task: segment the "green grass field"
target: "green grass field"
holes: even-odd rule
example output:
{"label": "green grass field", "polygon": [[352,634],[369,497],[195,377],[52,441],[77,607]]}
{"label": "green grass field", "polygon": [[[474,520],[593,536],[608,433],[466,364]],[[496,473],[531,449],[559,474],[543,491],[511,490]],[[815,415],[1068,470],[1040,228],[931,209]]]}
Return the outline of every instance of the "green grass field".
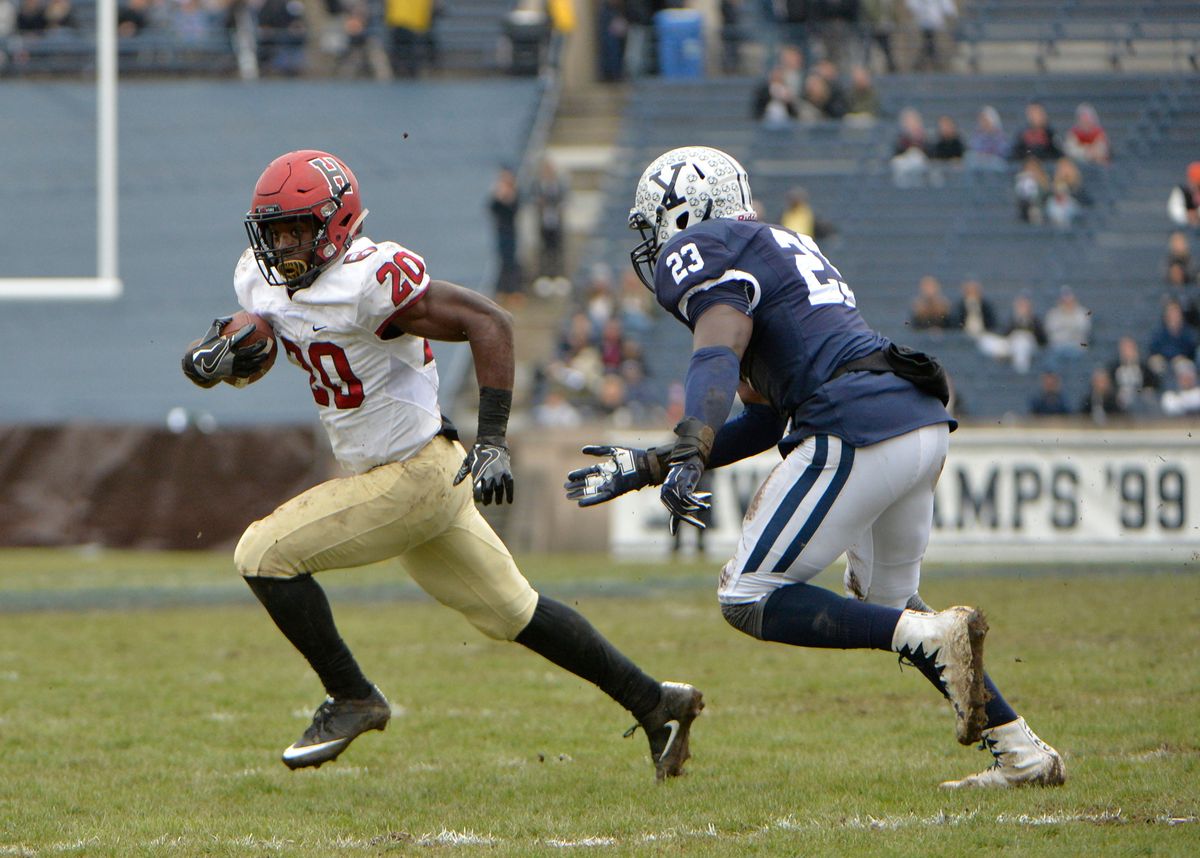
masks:
{"label": "green grass field", "polygon": [[418,854],[489,855],[817,855],[1200,855],[1200,575],[1168,570],[930,570],[922,593],[931,604],[977,603],[991,619],[986,663],[1011,702],[1066,758],[1070,780],[1064,789],[945,793],[936,784],[982,768],[991,757],[954,743],[951,711],[916,671],[879,652],[808,651],[754,642],[723,624],[711,590],[717,563],[615,565],[600,557],[523,558],[526,574],[547,593],[574,603],[620,646],[659,678],[689,680],[704,689],[709,706],[695,727],[689,777],[656,786],[643,735],[621,739],[632,719],[600,692],[515,645],[487,641],[455,614],[423,599],[393,566],[325,576],[343,634],[397,709],[387,732],[364,735],[335,763],[314,771],[288,772],[277,756],[302,731],[323,693],[311,673],[233,574],[227,555],[7,551],[0,561],[0,856],[316,856]]}

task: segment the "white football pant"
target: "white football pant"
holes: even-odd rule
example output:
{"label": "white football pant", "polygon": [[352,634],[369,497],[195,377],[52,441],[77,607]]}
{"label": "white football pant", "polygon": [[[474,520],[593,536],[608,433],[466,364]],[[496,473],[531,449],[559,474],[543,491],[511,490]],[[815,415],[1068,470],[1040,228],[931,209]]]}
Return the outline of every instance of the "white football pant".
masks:
{"label": "white football pant", "polygon": [[846,582],[849,593],[870,602],[902,608],[919,587],[920,568],[932,526],[934,489],[944,464],[948,447],[948,425],[940,422],[870,446],[854,448],[832,435],[819,435],[808,438],[782,461],[761,485],[745,517],[739,546],[722,571],[718,593],[721,604],[739,604],[758,601],[785,585],[808,581],[847,552]]}

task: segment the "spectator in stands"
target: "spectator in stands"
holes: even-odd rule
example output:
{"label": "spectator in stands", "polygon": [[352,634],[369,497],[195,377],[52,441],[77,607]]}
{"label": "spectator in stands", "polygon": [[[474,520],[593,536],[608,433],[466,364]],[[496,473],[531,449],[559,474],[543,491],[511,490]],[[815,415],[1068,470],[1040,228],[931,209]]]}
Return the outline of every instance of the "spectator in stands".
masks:
{"label": "spectator in stands", "polygon": [[828,222],[818,217],[810,204],[807,190],[800,186],[795,186],[787,192],[785,199],[785,208],[779,219],[779,224],[802,235],[808,235],[819,241],[835,233],[835,228]]}
{"label": "spectator in stands", "polygon": [[1193,360],[1180,357],[1172,365],[1174,380],[1173,388],[1163,391],[1160,402],[1162,413],[1167,416],[1176,416],[1200,413],[1200,387],[1197,383],[1197,369]]}
{"label": "spectator in stands", "polygon": [[18,33],[25,36],[53,37],[67,31],[77,30],[78,23],[70,0],[22,0],[16,16],[15,28]]}
{"label": "spectator in stands", "polygon": [[598,347],[600,354],[602,367],[605,372],[617,372],[625,356],[625,333],[621,319],[614,315],[604,322],[599,336]]}
{"label": "spectator in stands", "polygon": [[120,38],[131,38],[151,28],[153,24],[152,0],[126,0],[118,7],[117,20],[117,33]]}
{"label": "spectator in stands", "polygon": [[625,76],[631,81],[652,73],[657,63],[653,57],[654,43],[652,36],[654,21],[654,14],[661,5],[652,0],[623,0],[622,7],[625,26],[625,37],[623,47],[623,66]]}
{"label": "spectator in stands", "polygon": [[1063,140],[1063,148],[1066,154],[1080,163],[1104,166],[1109,165],[1111,154],[1107,134],[1101,125],[1096,111],[1089,103],[1081,103],[1076,110],[1076,120]]}
{"label": "spectator in stands", "polygon": [[792,92],[798,94],[802,91],[804,79],[806,75],[806,57],[800,49],[792,45],[783,45],[779,50],[776,65],[782,70],[785,82]]}
{"label": "spectator in stands", "polygon": [[634,271],[630,267],[625,267],[621,282],[620,295],[617,305],[617,311],[626,330],[634,337],[643,337],[648,334],[653,324],[654,305],[650,292],[646,290]]}
{"label": "spectator in stands", "polygon": [[827,87],[828,94],[822,105],[822,109],[826,116],[839,119],[845,115],[848,110],[848,99],[840,76],[839,67],[829,59],[822,59],[813,66],[813,73],[824,81]]}
{"label": "spectator in stands", "polygon": [[1033,357],[1038,349],[1046,345],[1047,339],[1044,327],[1034,308],[1031,297],[1023,292],[1014,297],[1009,322],[1003,333],[1008,345],[1007,353],[1016,372],[1023,374],[1029,371]]}
{"label": "spectator in stands", "polygon": [[382,80],[389,79],[392,73],[391,62],[379,39],[373,35],[371,30],[372,0],[344,0],[341,7],[342,13],[338,22],[341,32],[340,37],[332,39],[331,52],[334,56],[335,73],[338,78],[355,78],[372,77]]}
{"label": "spectator in stands", "polygon": [[[305,44],[307,37],[307,26],[303,0],[263,0],[258,12],[258,41],[260,70],[284,76],[297,76],[305,70]],[[185,4],[194,0],[183,0]]]}
{"label": "spectator in stands", "polygon": [[1082,356],[1089,344],[1092,325],[1091,311],[1083,306],[1069,286],[1063,285],[1060,289],[1058,298],[1054,306],[1045,314],[1044,324],[1051,360],[1057,364],[1073,361]]}
{"label": "spectator in stands", "polygon": [[907,107],[901,110],[898,120],[900,129],[893,145],[893,153],[890,164],[894,184],[900,188],[916,187],[924,183],[928,175],[928,148],[930,144],[921,115],[915,108]]}
{"label": "spectator in stands", "polygon": [[1095,367],[1092,372],[1090,378],[1089,390],[1082,402],[1080,409],[1080,413],[1090,416],[1093,422],[1099,425],[1106,423],[1108,417],[1122,413],[1122,409],[1113,385],[1112,379],[1108,371],[1103,367]]}
{"label": "spectator in stands", "polygon": [[810,5],[815,16],[814,26],[825,58],[839,65],[844,63],[850,47],[852,34],[857,31],[860,14],[860,0],[814,0]]}
{"label": "spectator in stands", "polygon": [[1072,413],[1062,391],[1062,379],[1059,373],[1054,371],[1043,371],[1040,376],[1040,386],[1039,391],[1030,401],[1029,410],[1032,415],[1042,416],[1063,415]]}
{"label": "spectator in stands", "polygon": [[999,114],[994,107],[985,105],[979,112],[976,127],[969,139],[964,163],[968,169],[1001,172],[1007,172],[1010,146],[1002,125]]}
{"label": "spectator in stands", "polygon": [[1033,156],[1028,156],[1014,179],[1014,191],[1019,219],[1027,223],[1040,224],[1044,222],[1044,205],[1051,191],[1050,180],[1040,160]]}
{"label": "spectator in stands", "polygon": [[419,76],[426,62],[433,24],[435,5],[434,0],[385,0],[385,20],[389,33],[389,54],[393,74],[398,77],[411,78]]}
{"label": "spectator in stands", "polygon": [[1169,266],[1167,272],[1167,287],[1165,299],[1177,301],[1183,310],[1185,324],[1195,329],[1200,329],[1200,297],[1196,279],[1188,279],[1187,270],[1182,262],[1172,262]]}
{"label": "spectator in stands", "polygon": [[1053,160],[1063,156],[1055,132],[1049,123],[1045,107],[1040,103],[1035,101],[1029,103],[1025,108],[1026,124],[1016,135],[1010,151],[1010,159],[1020,161],[1033,157],[1043,160]]}
{"label": "spectator in stands", "polygon": [[1064,184],[1068,192],[1081,208],[1093,205],[1093,199],[1085,184],[1082,172],[1076,163],[1071,158],[1064,156],[1055,162],[1052,185]]}
{"label": "spectator in stands", "polygon": [[498,264],[498,271],[495,289],[496,300],[510,310],[524,303],[523,276],[518,259],[517,218],[521,202],[515,171],[504,165],[498,170],[492,189],[488,205],[493,223]]}
{"label": "spectator in stands", "polygon": [[1118,403],[1122,412],[1143,413],[1157,408],[1157,392],[1159,385],[1159,377],[1141,357],[1138,344],[1132,336],[1125,335],[1120,338],[1117,345],[1117,359],[1108,367]]}
{"label": "spectator in stands", "polygon": [[618,371],[625,385],[626,402],[633,424],[650,425],[660,420],[663,411],[660,394],[647,377],[646,365],[644,360],[631,357],[623,360]]}
{"label": "spectator in stands", "polygon": [[540,428],[573,428],[582,424],[583,419],[578,409],[569,401],[562,388],[557,385],[551,385],[540,403],[534,406],[532,410],[533,423]]}
{"label": "spectator in stands", "polygon": [[863,64],[870,68],[873,48],[877,46],[883,55],[885,71],[890,74],[899,70],[893,53],[892,38],[897,29],[898,19],[898,7],[897,0],[863,0],[860,18],[863,35]]}
{"label": "spectator in stands", "polygon": [[543,156],[532,190],[538,217],[540,242],[539,277],[558,280],[564,277],[564,239],[565,233],[564,212],[568,189],[566,181],[550,158]]}
{"label": "spectator in stands", "polygon": [[592,417],[603,421],[610,425],[624,427],[632,425],[632,414],[628,404],[624,379],[617,372],[606,372],[599,379],[596,385],[594,397],[591,404]]}
{"label": "spectator in stands", "polygon": [[602,362],[595,342],[593,325],[585,312],[577,311],[570,316],[557,344],[554,359],[546,366],[546,375],[550,383],[561,385],[573,399],[579,402],[588,402],[602,374]]}
{"label": "spectator in stands", "polygon": [[839,119],[844,115],[845,105],[838,101],[827,79],[816,72],[812,72],[805,79],[803,94],[799,107],[799,119],[809,122],[827,119]]}
{"label": "spectator in stands", "polygon": [[612,269],[606,263],[597,263],[591,266],[584,299],[584,310],[591,322],[593,334],[598,334],[607,320],[617,313],[618,301],[615,291]]}
{"label": "spectator in stands", "polygon": [[847,99],[847,117],[857,119],[872,119],[879,114],[880,106],[880,98],[875,88],[871,73],[866,66],[856,65],[851,69],[851,85]]}
{"label": "spectator in stands", "polygon": [[1182,283],[1190,283],[1195,279],[1196,273],[1193,262],[1189,239],[1185,232],[1177,230],[1171,233],[1168,242],[1166,265],[1167,282],[1172,283],[1174,279],[1171,272],[1172,267],[1177,266],[1182,270]]}
{"label": "spectator in stands", "polygon": [[1165,377],[1172,362],[1179,358],[1195,360],[1197,348],[1200,342],[1195,331],[1186,324],[1183,308],[1177,300],[1169,299],[1164,304],[1161,323],[1151,338],[1148,350],[1148,362],[1151,370],[1161,378]]}
{"label": "spectator in stands", "polygon": [[1200,227],[1200,161],[1194,161],[1189,164],[1186,171],[1186,179],[1184,183],[1173,188],[1168,198],[1168,213],[1173,223],[1181,226]]}
{"label": "spectator in stands", "polygon": [[43,0],[21,0],[15,15],[14,31],[23,36],[39,36],[44,33],[47,27],[46,11]]}
{"label": "spectator in stands", "polygon": [[1080,218],[1082,210],[1078,200],[1072,195],[1070,187],[1066,182],[1058,180],[1053,183],[1053,190],[1044,202],[1043,207],[1046,222],[1058,229],[1064,230],[1072,228]]}
{"label": "spectator in stands", "polygon": [[899,129],[898,134],[893,146],[893,154],[897,155],[905,153],[913,149],[919,149],[923,154],[927,154],[927,149],[929,144],[928,137],[921,114],[916,108],[907,107],[902,109],[898,118]]}
{"label": "spectator in stands", "polygon": [[[216,21],[200,0],[173,0],[169,4],[168,27],[178,40],[186,44],[201,44],[213,38],[216,31]],[[272,9],[265,4],[256,11],[256,20],[258,48],[258,60],[260,68],[271,72],[270,63],[272,55],[271,23],[272,19]],[[268,23],[263,25],[264,10]]]}
{"label": "spectator in stands", "polygon": [[951,326],[962,330],[973,337],[979,337],[996,329],[997,321],[991,302],[984,296],[983,286],[978,279],[968,278],[960,284],[960,298],[955,307],[951,322]]}
{"label": "spectator in stands", "polygon": [[920,48],[914,64],[914,70],[942,71],[946,68],[941,43],[949,34],[951,21],[957,17],[957,8],[952,0],[904,0],[921,37]]}
{"label": "spectator in stands", "polygon": [[912,328],[920,330],[941,330],[952,326],[952,307],[948,299],[944,296],[940,282],[931,275],[924,275],[918,283],[918,294],[912,302],[909,323]]}
{"label": "spectator in stands", "polygon": [[[810,66],[812,51],[811,47],[812,5],[815,0],[773,0],[772,5],[774,16],[779,23],[783,44],[800,52],[804,67]],[[797,80],[794,87],[798,93],[803,81]]]}
{"label": "spectator in stands", "polygon": [[740,74],[742,70],[742,45],[746,38],[742,23],[743,12],[742,7],[744,0],[720,0],[719,6],[720,14],[721,70],[723,74],[732,75]]}
{"label": "spectator in stands", "polygon": [[959,162],[963,157],[966,150],[960,135],[957,124],[953,118],[947,115],[941,115],[937,121],[937,135],[929,149],[929,157],[934,160]]}
{"label": "spectator in stands", "polygon": [[787,70],[782,64],[776,64],[769,73],[768,78],[759,85],[755,93],[753,107],[753,114],[766,128],[785,128],[791,125],[792,121],[799,117],[799,94],[789,85]]}

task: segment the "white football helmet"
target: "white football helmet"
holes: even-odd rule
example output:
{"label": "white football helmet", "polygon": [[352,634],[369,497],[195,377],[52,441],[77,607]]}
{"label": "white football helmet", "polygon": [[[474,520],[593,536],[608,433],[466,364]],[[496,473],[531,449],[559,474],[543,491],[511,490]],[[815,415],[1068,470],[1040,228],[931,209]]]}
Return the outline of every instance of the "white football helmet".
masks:
{"label": "white football helmet", "polygon": [[653,292],[653,270],[659,251],[673,235],[692,225],[713,218],[756,220],[747,173],[735,158],[715,148],[698,146],[673,149],[654,160],[644,172],[637,186],[634,205],[629,214],[629,228],[640,231],[644,240],[631,252],[631,261],[641,281]]}

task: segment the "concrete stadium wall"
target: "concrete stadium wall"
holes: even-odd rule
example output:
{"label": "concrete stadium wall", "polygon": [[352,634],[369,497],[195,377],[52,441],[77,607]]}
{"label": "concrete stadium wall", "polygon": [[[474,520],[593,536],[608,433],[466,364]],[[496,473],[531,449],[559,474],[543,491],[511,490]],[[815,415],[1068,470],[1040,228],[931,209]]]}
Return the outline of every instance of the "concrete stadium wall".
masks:
{"label": "concrete stadium wall", "polygon": [[[113,547],[192,549],[233,546],[246,525],[303,489],[338,473],[320,432],[300,427],[225,429],[211,434],[140,427],[0,428],[0,546],[96,544]],[[965,428],[952,435],[950,456],[939,484],[930,559],[954,562],[1012,562],[1161,561],[1187,567],[1200,558],[1200,452],[1188,437],[1187,424],[1149,430],[1104,431],[1046,424],[1005,429]],[[608,552],[618,557],[665,558],[671,549],[665,513],[654,490],[635,493],[594,509],[580,509],[562,497],[565,473],[592,461],[578,452],[584,443],[611,442],[645,446],[665,442],[668,431],[557,430],[515,432],[510,439],[516,479],[514,505],[480,509],[515,552]],[[706,539],[708,556],[718,565],[734,550],[742,517],[761,481],[780,459],[771,451],[714,473],[714,519]],[[688,529],[684,542],[689,551],[695,539]]]}

